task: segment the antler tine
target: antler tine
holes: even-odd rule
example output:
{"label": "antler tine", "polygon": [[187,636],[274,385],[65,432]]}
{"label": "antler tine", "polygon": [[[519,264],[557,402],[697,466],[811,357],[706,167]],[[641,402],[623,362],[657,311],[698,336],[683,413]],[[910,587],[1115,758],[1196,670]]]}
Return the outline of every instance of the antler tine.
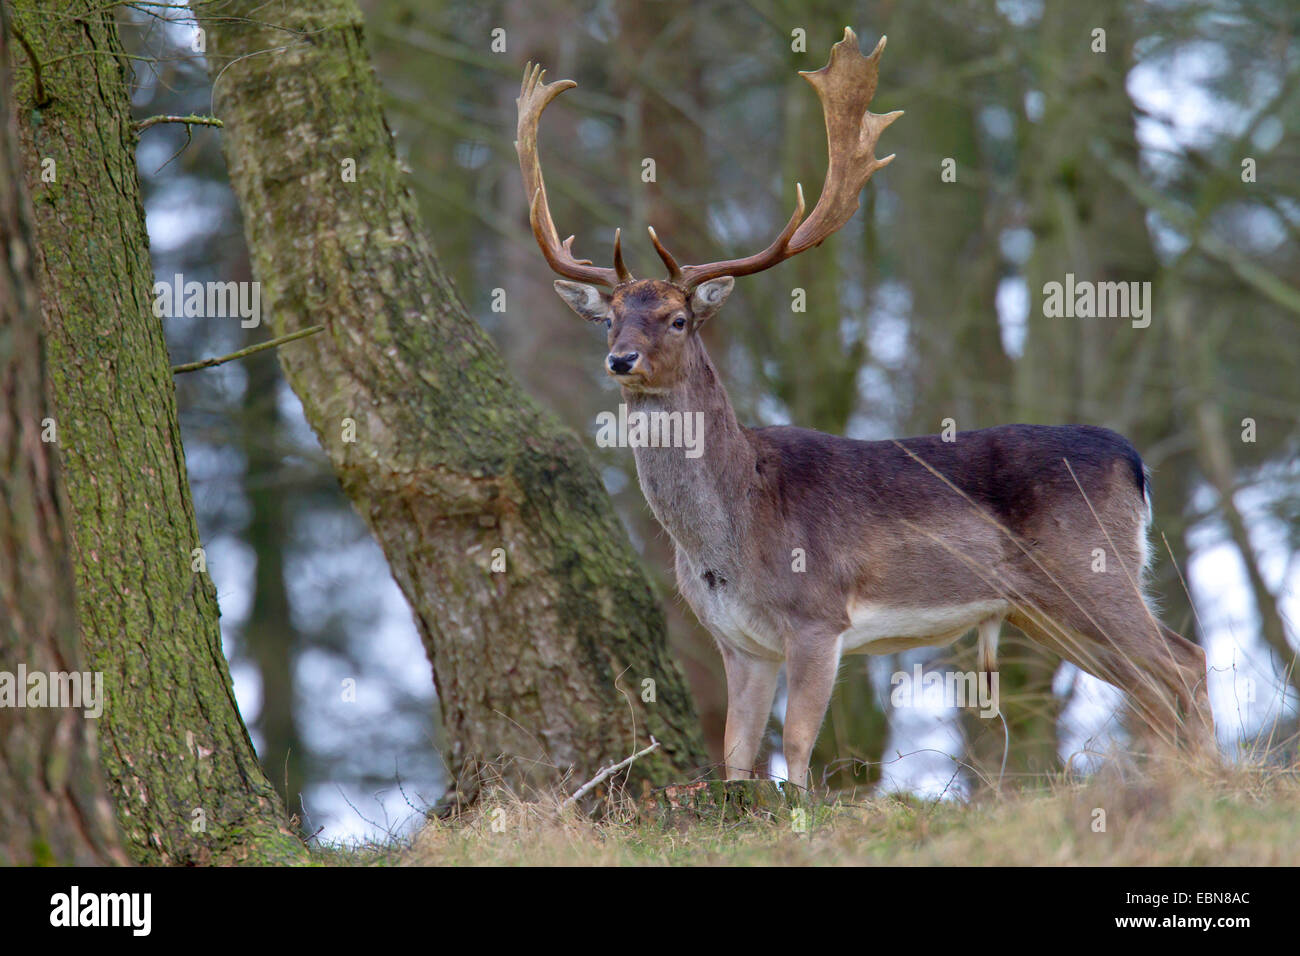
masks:
{"label": "antler tine", "polygon": [[682,279],[682,269],[675,259],[661,243],[654,228],[649,225],[648,230],[653,246],[668,270],[669,274],[669,280],[676,283]]}
{"label": "antler tine", "polygon": [[633,276],[626,266],[623,259],[621,245],[621,229],[616,228],[613,249],[614,270],[620,284],[633,281]]}
{"label": "antler tine", "polygon": [[559,94],[577,85],[573,80],[561,80],[548,84],[544,83],[545,70],[531,62],[526,65],[517,102],[518,115],[516,147],[526,195],[530,196],[530,224],[535,238],[547,262],[556,273],[571,279],[610,286],[620,284],[624,274],[630,276],[622,262],[617,236],[615,243],[616,269],[593,266],[589,260],[576,259],[572,252],[573,235],[561,244],[549,207],[538,154],[537,134],[540,117],[547,105]]}
{"label": "antler tine", "polygon": [[870,56],[863,56],[852,28],[846,27],[843,39],[832,46],[828,64],[820,70],[800,73],[815,89],[822,104],[828,143],[828,168],[822,191],[810,216],[803,220],[804,202],[800,186],[796,211],[775,241],[767,249],[747,258],[680,267],[655,239],[656,248],[672,274],[670,280],[690,290],[707,280],[727,275],[740,276],[763,271],[819,243],[847,223],[859,206],[859,194],[872,174],[893,160],[893,154],[878,161],[873,153],[881,132],[904,113],[874,114],[868,110],[878,82],[878,66],[887,41],[883,35]]}
{"label": "antler tine", "polygon": [[689,290],[710,279],[726,275],[735,277],[753,274],[768,269],[791,256],[788,247],[802,220],[805,209],[805,202],[801,183],[796,183],[796,207],[786,225],[776,239],[762,252],[740,259],[681,267],[679,284]]}

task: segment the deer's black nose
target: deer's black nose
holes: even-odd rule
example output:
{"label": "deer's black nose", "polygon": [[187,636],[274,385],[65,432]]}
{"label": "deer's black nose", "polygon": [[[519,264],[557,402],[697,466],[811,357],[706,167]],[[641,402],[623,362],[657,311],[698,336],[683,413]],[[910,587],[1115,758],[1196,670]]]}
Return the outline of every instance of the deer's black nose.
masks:
{"label": "deer's black nose", "polygon": [[610,371],[619,375],[628,373],[635,364],[639,356],[638,352],[627,352],[629,353],[617,354],[611,353],[608,357],[607,361]]}

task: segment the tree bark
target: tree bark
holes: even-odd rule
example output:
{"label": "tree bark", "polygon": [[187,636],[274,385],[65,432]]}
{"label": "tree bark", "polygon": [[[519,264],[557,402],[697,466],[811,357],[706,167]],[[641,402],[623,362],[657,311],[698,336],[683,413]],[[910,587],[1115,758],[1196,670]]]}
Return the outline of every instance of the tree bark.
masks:
{"label": "tree bark", "polygon": [[[22,184],[17,125],[9,81],[9,23],[6,9],[0,5],[0,249],[4,257],[0,269],[0,609],[0,669],[26,703],[26,682],[17,684],[17,665],[24,665],[28,673],[83,673],[73,600],[72,571],[67,552],[64,513],[57,462],[50,445],[40,439],[46,412],[44,352],[29,203]],[[51,706],[17,709],[15,700],[0,704],[0,865],[104,865],[127,862],[98,767],[94,727],[84,708]]]}
{"label": "tree bark", "polygon": [[[518,389],[490,341],[465,310],[427,242],[399,166],[363,40],[361,15],[353,0],[327,0],[299,8],[277,8],[273,25],[263,4],[242,2],[201,5],[217,112],[225,122],[225,147],[265,308],[278,334],[323,321],[327,331],[280,352],[287,376],[353,504],[374,532],[414,613],[434,672],[448,745],[445,757],[460,797],[473,797],[487,761],[506,784],[524,787],[553,783],[567,770],[584,779],[654,735],[664,746],[631,766],[630,779],[637,785],[677,779],[705,763],[692,705],[680,672],[666,652],[663,616],[580,443]],[[654,682],[654,702],[642,701],[646,680]]]}
{"label": "tree bark", "polygon": [[280,862],[305,859],[305,848],[286,827],[282,804],[263,774],[237,709],[220,640],[215,590],[205,570],[192,571],[192,553],[200,544],[186,473],[169,360],[160,321],[152,313],[152,274],[137,176],[123,53],[114,22],[99,3],[78,0],[54,18],[38,2],[15,2],[16,19],[33,52],[15,69],[28,186],[33,196],[54,416],[70,506],[70,530],[83,642],[91,669],[103,672],[106,703],[100,726],[100,756],[129,853],[136,861],[153,863]]}

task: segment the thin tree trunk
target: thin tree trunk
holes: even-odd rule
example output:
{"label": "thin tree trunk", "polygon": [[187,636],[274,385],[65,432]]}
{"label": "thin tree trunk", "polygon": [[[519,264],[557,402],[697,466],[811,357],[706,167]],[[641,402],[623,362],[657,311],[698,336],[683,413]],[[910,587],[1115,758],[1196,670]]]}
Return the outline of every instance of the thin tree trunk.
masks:
{"label": "thin tree trunk", "polygon": [[73,561],[85,654],[93,670],[103,671],[106,703],[99,727],[102,765],[130,856],[143,863],[301,860],[306,849],[286,828],[282,804],[263,774],[237,708],[221,647],[215,589],[205,570],[193,571],[193,552],[200,544],[186,472],[169,361],[161,324],[152,312],[152,275],[137,175],[123,52],[113,20],[96,1],[78,0],[53,17],[40,2],[15,2],[16,18],[38,62],[21,57],[15,68],[28,185],[33,196],[54,418],[68,492]]}
{"label": "thin tree trunk", "polygon": [[242,1],[200,6],[227,154],[265,310],[279,333],[322,321],[328,331],[280,353],[288,378],[355,507],[374,532],[413,611],[432,665],[448,740],[446,758],[460,797],[473,796],[485,761],[512,786],[552,783],[570,767],[581,778],[630,753],[652,733],[664,746],[629,769],[636,784],[679,778],[705,762],[694,711],[680,672],[666,652],[663,616],[581,445],[518,389],[489,339],[467,314],[427,242],[398,163],[363,40],[361,16],[353,0],[331,0],[297,8]]}
{"label": "thin tree trunk", "polygon": [[1168,309],[1171,337],[1178,351],[1178,367],[1188,387],[1179,393],[1186,406],[1185,413],[1196,436],[1196,455],[1202,473],[1216,490],[1223,519],[1244,566],[1259,620],[1259,634],[1277,657],[1282,679],[1300,694],[1300,663],[1289,639],[1278,599],[1267,585],[1245,519],[1236,503],[1237,467],[1222,407],[1213,399],[1221,384],[1216,378],[1214,343],[1193,333],[1191,319],[1195,306],[1190,294],[1175,281],[1169,282],[1172,302]]}
{"label": "thin tree trunk", "polygon": [[[6,9],[0,5],[0,249],[4,257],[0,267],[0,609],[0,675],[26,703],[26,682],[17,683],[18,664],[30,673],[83,673],[64,523],[66,503],[60,492],[58,466],[51,446],[40,439],[46,416],[44,351],[29,204],[22,184],[17,127],[9,81],[9,24]],[[102,865],[127,862],[98,767],[94,726],[83,707],[17,707],[18,699],[0,702],[0,865]]]}
{"label": "thin tree trunk", "polygon": [[246,654],[256,663],[262,686],[261,706],[255,725],[262,744],[262,766],[293,814],[299,811],[306,774],[307,753],[301,738],[297,717],[295,668],[300,638],[293,621],[286,572],[287,547],[292,524],[283,488],[267,479],[274,475],[282,457],[282,431],[277,392],[280,379],[274,353],[270,349],[243,360],[247,378],[239,428],[246,464],[244,488],[250,512],[245,538],[256,558],[252,605],[242,637]]}
{"label": "thin tree trunk", "polygon": [[[1023,155],[1033,157],[1020,171],[1021,189],[1029,204],[1025,217],[1034,229],[1034,246],[1024,271],[1031,303],[1022,357],[1016,362],[1017,420],[1035,423],[1087,422],[1123,428],[1131,415],[1128,377],[1141,367],[1135,359],[1149,337],[1164,334],[1160,327],[1134,331],[1123,318],[1084,320],[1044,317],[1041,291],[1047,281],[1064,281],[1068,272],[1088,281],[1152,281],[1159,267],[1140,207],[1110,200],[1116,185],[1090,156],[1090,143],[1103,138],[1126,156],[1137,155],[1133,104],[1125,87],[1134,39],[1131,5],[1122,0],[1106,0],[1090,5],[1054,4],[1046,7],[1034,39],[1043,102],[1041,119],[1027,125]],[[1025,644],[1013,666],[1002,669],[999,692],[1010,728],[1009,771],[1048,771],[1057,767],[1057,729],[1062,703],[1051,690],[1059,659],[1035,645]],[[1143,394],[1141,421],[1124,430],[1139,448],[1172,430],[1168,408],[1155,405]],[[1153,497],[1158,516],[1177,512],[1182,496],[1165,492],[1168,482],[1163,474]],[[1092,51],[1092,29],[1106,30],[1106,53]],[[997,730],[989,737],[997,749]]]}

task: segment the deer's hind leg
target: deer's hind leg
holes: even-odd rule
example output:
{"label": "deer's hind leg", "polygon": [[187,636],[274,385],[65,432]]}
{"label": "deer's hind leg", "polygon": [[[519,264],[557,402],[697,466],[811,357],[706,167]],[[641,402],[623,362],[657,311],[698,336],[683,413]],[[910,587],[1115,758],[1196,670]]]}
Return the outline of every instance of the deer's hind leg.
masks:
{"label": "deer's hind leg", "polygon": [[1208,754],[1215,753],[1213,721],[1206,689],[1206,659],[1202,649],[1159,622],[1138,594],[1114,596],[1106,611],[1074,605],[1054,607],[1051,612],[1038,608],[1018,608],[1009,620],[1032,638],[1088,673],[1123,690],[1152,734],[1165,744]]}

